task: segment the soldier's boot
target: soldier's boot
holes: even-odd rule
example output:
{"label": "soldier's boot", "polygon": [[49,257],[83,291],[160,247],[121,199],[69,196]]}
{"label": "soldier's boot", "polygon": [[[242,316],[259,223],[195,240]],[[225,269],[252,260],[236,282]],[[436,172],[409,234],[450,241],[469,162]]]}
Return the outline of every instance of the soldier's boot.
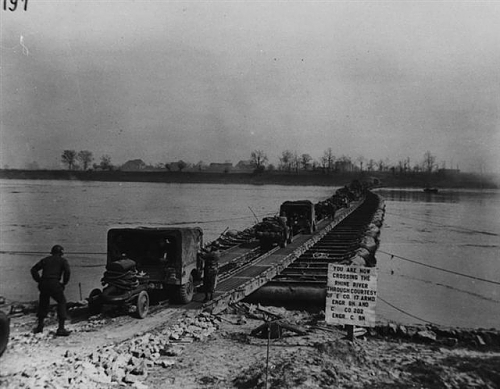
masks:
{"label": "soldier's boot", "polygon": [[56,332],[56,335],[59,336],[69,336],[71,332],[72,331],[66,330],[64,326],[65,320],[59,320],[59,326]]}
{"label": "soldier's boot", "polygon": [[33,331],[35,334],[40,333],[42,333],[44,328],[44,319],[42,318],[38,318],[38,322],[37,326]]}

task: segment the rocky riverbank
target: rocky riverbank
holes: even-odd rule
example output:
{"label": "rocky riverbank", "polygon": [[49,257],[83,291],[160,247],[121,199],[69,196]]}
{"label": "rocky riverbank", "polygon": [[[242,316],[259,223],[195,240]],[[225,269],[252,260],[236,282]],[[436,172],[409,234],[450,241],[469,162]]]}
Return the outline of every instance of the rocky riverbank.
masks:
{"label": "rocky riverbank", "polygon": [[[112,315],[85,317],[85,306],[73,312],[74,321],[69,327],[73,332],[69,338],[54,337],[55,318],[44,334],[33,335],[30,331],[36,320],[33,314],[14,316],[12,324],[12,335],[8,349],[0,361],[0,388],[104,388],[115,387],[154,388],[266,388],[292,388],[473,388],[500,388],[500,333],[495,330],[446,329],[434,327],[411,327],[388,323],[367,330],[359,329],[354,342],[348,341],[344,328],[325,325],[323,313],[311,313],[238,303],[221,315],[160,308],[144,320]],[[269,340],[266,331],[254,331],[271,317],[278,318],[279,331],[271,331]]]}

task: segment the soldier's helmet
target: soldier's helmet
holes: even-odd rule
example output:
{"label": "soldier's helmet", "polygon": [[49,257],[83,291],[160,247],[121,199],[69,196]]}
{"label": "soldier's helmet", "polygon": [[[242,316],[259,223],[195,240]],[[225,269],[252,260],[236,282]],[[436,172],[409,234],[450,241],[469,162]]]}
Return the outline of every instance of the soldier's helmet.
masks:
{"label": "soldier's helmet", "polygon": [[54,245],[51,250],[51,254],[63,254],[64,248],[62,246],[58,245]]}

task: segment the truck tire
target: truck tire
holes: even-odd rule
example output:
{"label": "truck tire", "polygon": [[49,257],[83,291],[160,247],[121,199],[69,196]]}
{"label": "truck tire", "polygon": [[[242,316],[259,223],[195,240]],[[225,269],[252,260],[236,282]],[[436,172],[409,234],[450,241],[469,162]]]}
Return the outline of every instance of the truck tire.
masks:
{"label": "truck tire", "polygon": [[0,356],[3,354],[6,349],[8,342],[10,330],[10,321],[8,317],[4,312],[0,311]]}
{"label": "truck tire", "polygon": [[88,300],[88,306],[89,312],[91,315],[95,315],[101,313],[102,307],[102,303],[100,299],[102,292],[101,290],[96,288],[97,289],[93,289],[89,295]]}
{"label": "truck tire", "polygon": [[189,280],[188,282],[180,286],[178,290],[178,294],[177,298],[178,302],[182,304],[186,304],[192,301],[193,296],[194,292],[194,284],[192,275],[190,275]]}
{"label": "truck tire", "polygon": [[147,316],[149,309],[149,296],[147,292],[143,290],[139,294],[137,298],[136,305],[136,316],[141,319],[145,318]]}

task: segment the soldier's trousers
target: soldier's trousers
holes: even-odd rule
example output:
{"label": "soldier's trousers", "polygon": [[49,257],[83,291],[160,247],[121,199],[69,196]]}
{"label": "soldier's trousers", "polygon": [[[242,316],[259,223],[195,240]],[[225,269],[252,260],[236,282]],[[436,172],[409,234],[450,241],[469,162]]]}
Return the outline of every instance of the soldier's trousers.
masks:
{"label": "soldier's trousers", "polygon": [[216,269],[205,269],[204,279],[203,283],[204,285],[204,289],[205,293],[214,293],[217,283],[217,278],[218,270]]}
{"label": "soldier's trousers", "polygon": [[59,320],[67,320],[66,303],[66,298],[65,298],[63,285],[56,279],[42,279],[38,286],[40,293],[38,310],[37,314],[38,318],[43,319],[47,316],[49,310],[50,304],[50,298],[53,298],[57,303],[57,314]]}

